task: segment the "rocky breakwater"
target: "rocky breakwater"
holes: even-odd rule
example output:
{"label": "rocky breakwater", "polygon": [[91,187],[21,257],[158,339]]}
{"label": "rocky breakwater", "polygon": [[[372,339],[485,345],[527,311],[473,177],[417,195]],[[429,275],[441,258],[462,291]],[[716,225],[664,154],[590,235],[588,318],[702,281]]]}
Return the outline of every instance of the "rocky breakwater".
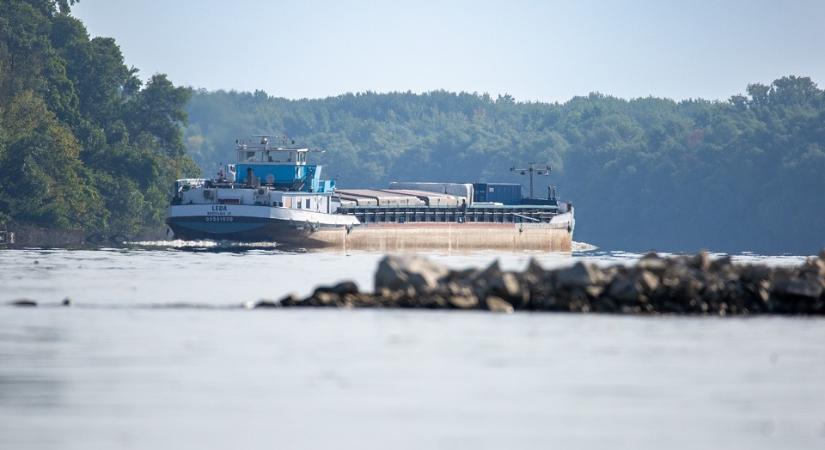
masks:
{"label": "rocky breakwater", "polygon": [[415,308],[481,310],[509,313],[517,311],[591,312],[637,314],[737,315],[778,314],[825,315],[825,250],[817,257],[809,258],[798,267],[777,267],[749,264],[735,264],[729,256],[713,260],[705,251],[692,256],[663,257],[650,253],[631,266],[617,265],[602,267],[581,261],[565,268],[546,270],[533,259],[523,272],[503,271],[496,262],[484,269],[451,270],[426,259],[414,256],[387,256],[380,262],[375,275],[375,292],[361,292],[352,281],[317,288],[308,298],[288,296],[276,302],[260,301],[254,307],[274,307]]}

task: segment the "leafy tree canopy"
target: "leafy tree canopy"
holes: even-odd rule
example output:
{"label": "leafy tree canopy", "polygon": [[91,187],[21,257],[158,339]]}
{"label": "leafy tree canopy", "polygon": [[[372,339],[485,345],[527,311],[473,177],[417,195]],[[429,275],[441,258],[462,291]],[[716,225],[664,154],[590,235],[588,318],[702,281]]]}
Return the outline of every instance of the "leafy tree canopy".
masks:
{"label": "leafy tree canopy", "polygon": [[0,222],[11,222],[63,229],[110,233],[133,233],[162,224],[168,188],[175,178],[199,172],[192,160],[185,156],[181,129],[187,118],[184,108],[191,94],[190,89],[175,87],[163,74],[154,75],[143,87],[135,67],[128,67],[116,42],[110,38],[90,38],[83,24],[69,14],[72,0],[0,0]]}

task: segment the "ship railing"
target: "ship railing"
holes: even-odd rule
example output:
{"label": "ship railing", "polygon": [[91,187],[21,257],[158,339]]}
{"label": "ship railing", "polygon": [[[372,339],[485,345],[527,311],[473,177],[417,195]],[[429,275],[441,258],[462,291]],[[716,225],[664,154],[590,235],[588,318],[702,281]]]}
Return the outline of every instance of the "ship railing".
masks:
{"label": "ship railing", "polygon": [[516,217],[522,218],[531,221],[535,222],[539,222],[542,220],[516,213],[509,213]]}
{"label": "ship railing", "polygon": [[535,208],[513,211],[501,208],[473,208],[469,209],[457,207],[409,207],[343,206],[337,209],[336,214],[353,215],[363,223],[414,223],[421,222],[494,223],[517,223],[530,222],[535,223],[548,222],[557,214],[549,212],[545,209]]}

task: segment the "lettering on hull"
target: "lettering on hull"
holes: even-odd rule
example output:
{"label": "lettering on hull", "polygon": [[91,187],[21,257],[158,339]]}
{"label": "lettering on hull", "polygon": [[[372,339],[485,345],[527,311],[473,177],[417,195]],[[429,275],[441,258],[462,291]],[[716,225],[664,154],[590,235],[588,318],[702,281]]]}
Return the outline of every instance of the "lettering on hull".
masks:
{"label": "lettering on hull", "polygon": [[234,217],[230,216],[204,216],[205,222],[232,222],[234,221]]}

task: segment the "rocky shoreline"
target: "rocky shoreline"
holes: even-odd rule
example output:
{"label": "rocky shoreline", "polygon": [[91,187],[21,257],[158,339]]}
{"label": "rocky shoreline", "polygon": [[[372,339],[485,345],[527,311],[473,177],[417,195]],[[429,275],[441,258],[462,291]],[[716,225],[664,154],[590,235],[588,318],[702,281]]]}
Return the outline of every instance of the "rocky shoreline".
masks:
{"label": "rocky shoreline", "polygon": [[729,256],[713,260],[706,251],[690,256],[662,257],[654,253],[645,256],[632,266],[616,265],[605,267],[579,262],[570,267],[546,270],[533,259],[522,272],[502,271],[497,262],[484,269],[451,270],[418,256],[387,256],[379,264],[375,274],[375,292],[360,292],[356,284],[350,281],[319,287],[307,298],[288,296],[277,301],[262,300],[250,306],[256,308],[313,307],[362,308],[408,308],[482,310],[497,312],[534,311],[652,315],[663,314],[730,316],[767,314],[790,315],[825,315],[825,249],[816,257],[811,257],[798,267],[774,267],[758,264],[735,264]]}

